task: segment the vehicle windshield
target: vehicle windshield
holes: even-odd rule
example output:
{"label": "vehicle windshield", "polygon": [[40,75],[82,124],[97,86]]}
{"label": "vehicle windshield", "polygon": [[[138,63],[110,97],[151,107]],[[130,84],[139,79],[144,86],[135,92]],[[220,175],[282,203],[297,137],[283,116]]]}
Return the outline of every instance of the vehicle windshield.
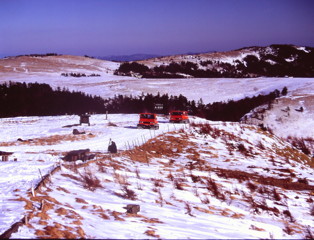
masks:
{"label": "vehicle windshield", "polygon": [[183,115],[183,112],[172,112],[171,115],[177,115],[178,116]]}
{"label": "vehicle windshield", "polygon": [[141,118],[150,119],[155,119],[155,118],[154,114],[141,114]]}

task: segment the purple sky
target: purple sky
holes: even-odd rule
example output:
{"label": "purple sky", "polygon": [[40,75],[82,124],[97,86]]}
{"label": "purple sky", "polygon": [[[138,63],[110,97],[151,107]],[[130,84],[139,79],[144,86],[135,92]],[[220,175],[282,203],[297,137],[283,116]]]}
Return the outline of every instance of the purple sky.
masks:
{"label": "purple sky", "polygon": [[264,46],[272,44],[291,44],[314,47],[314,0],[0,0],[0,56],[8,56],[35,53],[51,53],[98,56],[133,54],[137,53],[158,54],[171,54],[192,52],[217,51],[226,51],[248,46]]}

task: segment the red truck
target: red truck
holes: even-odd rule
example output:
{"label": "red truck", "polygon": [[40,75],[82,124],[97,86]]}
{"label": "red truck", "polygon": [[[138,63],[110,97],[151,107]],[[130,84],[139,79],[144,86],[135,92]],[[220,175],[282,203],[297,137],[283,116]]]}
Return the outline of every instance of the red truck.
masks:
{"label": "red truck", "polygon": [[142,128],[155,129],[159,129],[159,126],[157,118],[157,114],[151,113],[141,113],[140,116],[139,122],[137,126],[137,128]]}
{"label": "red truck", "polygon": [[189,123],[189,121],[188,112],[186,111],[182,111],[174,110],[176,111],[171,111],[170,114],[170,123]]}

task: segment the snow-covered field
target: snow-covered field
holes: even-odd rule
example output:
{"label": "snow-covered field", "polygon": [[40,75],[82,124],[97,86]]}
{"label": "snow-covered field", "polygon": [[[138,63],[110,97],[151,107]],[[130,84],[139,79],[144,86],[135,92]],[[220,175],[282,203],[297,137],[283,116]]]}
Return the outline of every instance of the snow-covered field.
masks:
{"label": "snow-covered field", "polygon": [[[206,135],[200,131],[201,126],[192,127],[188,125],[168,123],[167,118],[159,116],[160,129],[155,131],[135,128],[138,115],[110,115],[106,121],[104,115],[95,115],[90,118],[91,126],[70,126],[78,123],[78,117],[72,116],[8,118],[1,120],[1,135],[4,139],[0,146],[0,150],[14,152],[9,162],[1,162],[1,232],[5,231],[12,223],[27,215],[28,223],[20,227],[18,232],[12,234],[12,238],[102,238],[178,238],[303,238],[309,231],[313,232],[311,210],[313,206],[313,170],[309,165],[310,159],[277,138],[251,126],[231,123],[208,122],[211,127]],[[88,148],[96,155],[96,159],[86,163],[67,163],[60,160],[67,151]],[[45,185],[32,196],[29,189],[38,183],[42,176],[61,163],[61,170],[53,174]],[[107,155],[107,146],[110,138],[116,142],[121,153],[111,156]],[[126,204],[140,204],[140,211],[136,214],[126,213]],[[87,133],[76,137],[71,135],[74,128]],[[93,177],[95,184],[89,185],[86,176]],[[193,118],[192,122],[205,123],[203,119]],[[15,140],[20,137],[24,142]],[[286,185],[289,177],[290,184]]]}
{"label": "snow-covered field", "polygon": [[[23,203],[14,200],[18,194],[24,196],[31,187],[36,185],[42,176],[46,174],[60,162],[65,153],[72,150],[85,149],[89,148],[91,152],[103,153],[107,153],[108,144],[110,139],[116,142],[119,150],[124,150],[143,143],[144,141],[164,132],[170,130],[178,129],[178,126],[171,124],[164,123],[168,119],[160,118],[161,125],[159,130],[137,130],[138,114],[130,115],[111,115],[109,114],[106,121],[106,115],[92,115],[90,119],[91,126],[85,125],[68,127],[74,125],[78,125],[79,121],[79,116],[31,117],[5,118],[0,119],[0,123],[1,127],[0,132],[1,136],[0,151],[13,152],[9,158],[10,162],[1,162],[0,166],[1,170],[1,206],[0,233],[6,229],[16,220],[21,218],[23,211]],[[76,136],[72,134],[73,128],[86,133]],[[113,122],[115,126],[110,126]]]}
{"label": "snow-covered field", "polygon": [[[305,137],[312,137],[314,133],[314,116],[312,107],[314,100],[314,78],[308,78],[223,78],[191,79],[187,78],[181,79],[140,79],[133,77],[117,76],[113,75],[114,71],[118,68],[119,63],[76,56],[65,56],[35,57],[21,57],[4,59],[0,59],[0,83],[12,81],[29,83],[33,82],[46,83],[55,88],[67,88],[70,90],[80,91],[105,98],[113,97],[117,94],[138,96],[144,93],[178,95],[182,94],[191,100],[199,101],[201,98],[204,104],[216,102],[241,99],[245,97],[251,97],[260,94],[266,94],[277,89],[281,91],[284,87],[288,87],[288,96],[284,99],[279,99],[279,103],[274,105],[274,109],[266,113],[263,120],[264,125],[269,126],[278,135],[284,137],[292,136]],[[292,114],[287,117],[281,116],[283,108],[290,107],[290,109],[298,108],[302,106],[306,108],[302,114]],[[95,74],[101,75],[98,77],[65,77],[60,75],[63,73],[79,73],[88,75]],[[152,61],[155,64],[161,64],[160,59],[155,59],[145,61],[146,64]],[[190,56],[177,56],[185,58],[181,61]],[[231,55],[232,59],[238,57]],[[218,54],[217,58],[223,57]]]}
{"label": "snow-covered field", "polygon": [[[138,96],[144,93],[148,93],[157,94],[157,93],[173,95],[177,96],[181,94],[191,100],[199,101],[201,98],[204,104],[222,101],[237,100],[247,97],[251,97],[260,94],[266,94],[277,89],[281,91],[284,87],[288,87],[288,95],[284,98],[278,100],[278,102],[271,111],[267,112],[263,121],[264,125],[271,127],[276,134],[283,137],[291,136],[306,137],[312,137],[314,134],[314,109],[312,108],[314,100],[314,78],[255,78],[235,79],[231,78],[195,79],[141,79],[103,74],[103,72],[101,77],[82,77],[78,78],[72,77],[63,77],[58,73],[32,74],[10,74],[0,75],[0,82],[8,82],[9,80],[28,83],[32,82],[47,83],[55,88],[60,87],[65,87],[71,90],[80,91],[106,98],[113,97],[117,94]],[[285,113],[280,110],[290,107],[293,110],[304,106],[305,111],[297,114],[292,114],[288,117],[281,117]]]}
{"label": "snow-covered field", "polygon": [[[105,115],[91,115],[91,126],[79,125],[79,116],[30,117],[0,118],[0,151],[12,152],[8,162],[0,162],[1,186],[0,235],[15,222],[27,215],[28,223],[20,227],[18,233],[13,233],[12,238],[123,238],[128,239],[137,238],[303,238],[313,233],[313,217],[314,211],[313,160],[294,149],[277,137],[261,131],[253,126],[236,123],[209,122],[192,116],[193,122],[208,122],[212,129],[206,134],[201,134],[200,126],[193,127],[181,124],[169,124],[167,117],[159,116],[160,130],[135,129],[139,115],[109,114],[107,120]],[[276,89],[288,88],[288,95],[274,103],[274,108],[265,114],[263,122],[279,136],[314,136],[313,107],[314,79],[308,78],[203,79],[141,79],[112,75],[114,69],[118,67],[117,63],[79,57],[60,56],[41,59],[24,57],[18,61],[0,61],[0,83],[11,81],[47,83],[52,86],[81,91],[107,98],[119,94],[134,95],[145,93],[177,95],[181,94],[194,101],[201,99],[206,103],[236,99],[270,92]],[[88,148],[97,158],[87,163],[66,163],[61,159],[68,151]],[[32,196],[31,191],[48,172],[62,164],[61,170],[52,175],[47,183]],[[111,157],[106,151],[110,139],[116,142],[120,153]],[[100,74],[100,77],[62,77],[61,73],[71,73]],[[139,214],[126,213],[126,204],[140,204]],[[92,178],[96,187],[89,187],[87,179]],[[72,135],[73,128],[86,134]],[[303,106],[304,112],[295,111]]]}

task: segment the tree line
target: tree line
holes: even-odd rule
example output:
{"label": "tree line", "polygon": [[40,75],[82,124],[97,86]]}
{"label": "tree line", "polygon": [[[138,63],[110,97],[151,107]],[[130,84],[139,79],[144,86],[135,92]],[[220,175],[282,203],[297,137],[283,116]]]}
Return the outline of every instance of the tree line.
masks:
{"label": "tree line", "polygon": [[[48,116],[70,114],[95,113],[104,113],[107,111],[110,113],[130,113],[153,112],[163,114],[167,114],[172,110],[187,110],[189,114],[216,121],[239,121],[244,115],[260,105],[267,104],[271,105],[273,100],[288,93],[286,86],[282,91],[276,90],[268,94],[249,97],[239,100],[230,100],[226,102],[216,102],[208,104],[204,104],[202,100],[196,101],[189,101],[184,95],[175,96],[164,94],[143,94],[139,96],[133,96],[117,95],[112,98],[104,99],[98,96],[94,96],[77,91],[70,91],[66,89],[57,88],[55,91],[47,84],[31,83],[28,84],[24,83],[9,82],[0,85],[0,117],[31,116]],[[161,104],[164,108],[156,110],[156,104]]]}
{"label": "tree line", "polygon": [[8,82],[0,85],[0,117],[30,116],[48,116],[70,114],[80,114],[88,112],[98,112],[100,113],[104,111],[104,100],[97,96],[93,96],[80,92],[74,91],[70,91],[64,88],[65,89],[58,88],[54,90],[47,84],[31,83],[25,84],[27,83]]}
{"label": "tree line", "polygon": [[[259,94],[259,96],[249,97],[239,100],[230,100],[226,102],[216,102],[208,104],[203,103],[201,98],[197,103],[194,100],[190,101],[182,95],[176,96],[165,94],[161,95],[159,92],[157,95],[149,94],[138,96],[137,97],[120,95],[105,100],[105,108],[111,113],[130,113],[153,112],[167,114],[172,110],[187,110],[189,114],[205,118],[208,120],[219,121],[231,121],[235,122],[240,121],[241,118],[255,108],[261,105],[268,104],[270,108],[272,103],[276,98],[286,95],[288,90],[285,86],[282,91],[276,90],[268,94],[264,95]],[[163,108],[162,110],[156,110],[155,108],[156,104],[162,104]]]}

